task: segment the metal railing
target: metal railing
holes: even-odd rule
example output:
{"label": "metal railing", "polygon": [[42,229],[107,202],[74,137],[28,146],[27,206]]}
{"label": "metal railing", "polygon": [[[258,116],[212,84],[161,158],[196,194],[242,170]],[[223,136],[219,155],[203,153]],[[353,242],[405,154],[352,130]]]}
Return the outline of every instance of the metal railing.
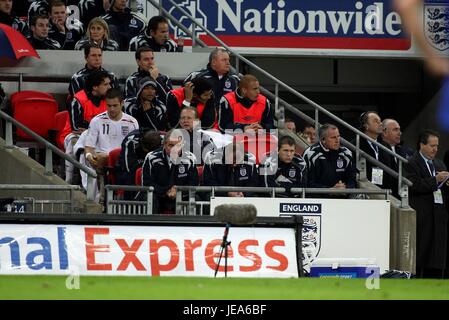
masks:
{"label": "metal railing", "polygon": [[[148,215],[152,214],[153,196],[154,187],[137,186],[121,185],[105,185],[106,199],[106,210],[107,214],[128,215]],[[128,200],[114,199],[114,191],[135,192],[145,192],[145,200]]]}
{"label": "metal railing", "polygon": [[[176,214],[187,215],[204,215],[204,206],[210,206],[210,201],[197,201],[196,199],[197,193],[210,193],[210,198],[216,197],[216,193],[227,192],[249,192],[257,194],[267,193],[272,198],[277,197],[275,196],[286,192],[285,188],[259,187],[246,187],[224,186],[176,186]],[[306,198],[306,196],[311,194],[315,195],[319,194],[324,195],[333,195],[348,196],[378,194],[384,195],[386,200],[392,191],[388,189],[373,190],[369,189],[346,189],[324,188],[293,188],[289,191],[295,195],[295,194],[302,198]],[[182,200],[184,191],[188,194],[188,200]],[[199,211],[198,213],[197,206],[199,206]]]}
{"label": "metal railing", "polygon": [[[81,187],[74,185],[40,185],[8,184],[0,184],[0,190],[21,191],[19,192],[28,191],[39,192],[43,191],[62,192],[69,192],[67,200],[56,199],[52,200],[48,199],[37,199],[37,197],[24,197],[21,199],[15,199],[12,204],[8,206],[7,212],[30,213],[71,213],[75,212],[74,199],[74,191],[79,191]],[[5,208],[0,208],[1,212]]]}
{"label": "metal railing", "polygon": [[[88,200],[95,201],[95,180],[97,177],[96,171],[80,163],[73,158],[63,152],[58,148],[36,133],[16,120],[6,113],[0,109],[0,118],[2,118],[6,121],[5,128],[5,140],[7,149],[15,147],[13,139],[13,125],[22,130],[43,146],[45,147],[45,170],[47,175],[53,175],[53,152],[61,158],[73,164],[78,169],[86,173],[87,175],[87,192],[86,196]],[[2,110],[5,102],[4,100],[0,108]]]}
{"label": "metal railing", "polygon": [[[204,207],[210,205],[210,201],[197,201],[196,196],[197,192],[210,193],[210,197],[215,197],[215,193],[228,192],[243,192],[262,193],[266,193],[270,195],[270,197],[275,197],[276,194],[285,192],[284,188],[256,187],[244,187],[222,186],[176,186],[176,213],[183,215],[196,215],[197,209],[197,204],[199,207],[199,215],[204,215]],[[188,196],[188,200],[183,200],[183,192],[187,192]]]}
{"label": "metal railing", "polygon": [[[176,186],[176,215],[186,215],[190,216],[197,215],[201,216],[206,214],[205,208],[210,206],[210,198],[215,198],[219,193],[236,192],[247,192],[259,195],[266,194],[271,198],[287,193],[285,188],[274,187],[246,187],[224,186]],[[106,210],[107,214],[122,215],[152,215],[154,188],[152,187],[121,185],[106,185]],[[299,198],[306,198],[306,195],[335,195],[352,197],[356,195],[361,195],[382,194],[387,199],[392,190],[381,189],[377,190],[367,189],[350,189],[320,188],[293,188],[289,191],[294,195],[298,195]],[[146,192],[145,197],[135,197],[140,200],[123,200],[122,195],[113,198],[120,190],[126,192]],[[200,198],[204,199],[199,201],[196,196],[200,193],[208,195]],[[204,200],[205,198],[209,198],[209,200]]]}
{"label": "metal railing", "polygon": [[[206,46],[196,35],[196,25],[200,28],[213,39],[236,57],[236,65],[238,68],[240,60],[242,61],[274,82],[275,86],[275,95],[266,89],[261,87],[261,91],[270,98],[275,101],[275,109],[279,110],[279,103],[282,103],[284,107],[308,122],[315,125],[317,132],[319,125],[319,113],[321,112],[329,118],[353,132],[356,136],[356,146],[346,140],[342,139],[343,144],[356,153],[357,169],[365,169],[360,162],[360,156],[364,156],[369,161],[375,164],[398,180],[398,189],[401,200],[401,207],[408,207],[408,187],[412,185],[411,181],[403,177],[403,163],[407,163],[407,160],[352,126],[345,121],[339,118],[318,104],[308,98],[277,78],[244,57],[228,46],[174,1],[172,0],[164,0],[170,3],[192,22],[192,32],[183,30],[192,37],[192,47],[197,43],[202,46]],[[381,149],[398,160],[399,168],[397,173],[382,163],[360,150],[360,137],[365,139],[376,145]],[[281,87],[310,105],[315,109],[315,115],[314,120],[290,104],[286,102],[279,97],[279,87]],[[179,23],[175,17],[167,12],[162,6],[162,0],[158,2],[154,0],[147,0],[160,10],[161,14],[165,15],[174,23]],[[243,75],[236,70],[240,77]]]}

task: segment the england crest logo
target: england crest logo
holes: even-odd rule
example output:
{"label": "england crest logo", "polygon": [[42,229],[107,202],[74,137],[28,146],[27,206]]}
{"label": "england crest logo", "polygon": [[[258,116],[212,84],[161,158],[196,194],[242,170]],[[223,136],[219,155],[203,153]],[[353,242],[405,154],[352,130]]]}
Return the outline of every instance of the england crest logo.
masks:
{"label": "england crest logo", "polygon": [[344,163],[342,159],[337,159],[337,163],[335,164],[337,164],[337,168],[341,169],[342,167],[343,169]]}
{"label": "england crest logo", "polygon": [[315,259],[318,255],[320,251],[321,241],[321,215],[304,215],[303,218],[302,241],[302,250],[303,268],[309,269],[311,264]]}
{"label": "england crest logo", "polygon": [[[203,26],[207,27],[207,16],[201,9],[202,5],[200,0],[186,0],[184,1],[180,1],[179,6],[185,10],[199,22]],[[192,24],[189,18],[182,13],[174,5],[167,11],[171,14],[189,30],[192,30]],[[174,30],[175,39],[182,38],[190,39],[190,37],[180,28],[169,20],[170,27]],[[207,33],[200,27],[195,25],[195,31],[196,35],[204,35]]]}
{"label": "england crest logo", "polygon": [[444,51],[449,49],[449,6],[446,0],[428,0],[424,5],[424,30],[427,40],[431,46],[440,51]]}
{"label": "england crest logo", "polygon": [[289,172],[289,176],[290,178],[294,178],[296,174],[296,170],[294,169],[290,169]]}

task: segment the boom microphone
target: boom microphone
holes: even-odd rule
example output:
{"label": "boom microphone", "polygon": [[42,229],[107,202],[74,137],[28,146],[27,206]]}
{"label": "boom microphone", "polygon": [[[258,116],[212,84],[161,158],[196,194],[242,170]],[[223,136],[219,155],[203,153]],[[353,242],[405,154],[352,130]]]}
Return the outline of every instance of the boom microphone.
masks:
{"label": "boom microphone", "polygon": [[223,204],[215,207],[214,214],[218,221],[235,225],[239,225],[252,224],[256,221],[257,211],[256,207],[251,204]]}

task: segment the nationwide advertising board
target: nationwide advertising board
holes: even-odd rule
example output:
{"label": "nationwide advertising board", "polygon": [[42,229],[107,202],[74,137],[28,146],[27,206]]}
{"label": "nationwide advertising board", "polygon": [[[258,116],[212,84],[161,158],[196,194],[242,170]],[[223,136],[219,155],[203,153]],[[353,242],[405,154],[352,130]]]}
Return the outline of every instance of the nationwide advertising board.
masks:
{"label": "nationwide advertising board", "polygon": [[[132,226],[116,226],[4,224],[0,226],[0,274],[18,274],[35,275],[42,274],[65,275],[164,276],[194,276],[213,277],[218,262],[224,227]],[[231,227],[227,238],[231,243],[228,254],[227,277],[269,277],[282,278],[298,276],[295,234],[293,229],[283,228]],[[218,277],[224,277],[224,256],[219,264]]]}
{"label": "nationwide advertising board", "polygon": [[[264,0],[181,0],[176,3],[229,46],[242,53],[291,53],[295,54],[309,52],[323,53],[327,51],[331,53],[341,52],[346,54],[375,56],[389,54],[395,56],[408,56],[417,54],[410,37],[403,31],[401,16],[394,10],[391,0]],[[427,0],[423,12],[423,25],[429,41],[439,50],[448,50],[449,43],[448,26],[448,11],[447,0]],[[192,31],[192,22],[169,1],[163,1],[163,7]],[[208,46],[216,46],[217,42],[204,32],[199,26],[194,29]],[[172,23],[173,38],[186,37],[185,33]]]}
{"label": "nationwide advertising board", "polygon": [[304,223],[302,236],[303,254],[303,265],[307,268],[316,258],[333,259],[337,260],[342,259],[375,259],[376,263],[380,268],[381,273],[389,269],[390,216],[390,203],[386,200],[339,199],[285,198],[240,198],[216,197],[211,200],[211,213],[219,205],[228,203],[239,204],[254,204],[257,210],[257,216],[273,216],[302,215]]}

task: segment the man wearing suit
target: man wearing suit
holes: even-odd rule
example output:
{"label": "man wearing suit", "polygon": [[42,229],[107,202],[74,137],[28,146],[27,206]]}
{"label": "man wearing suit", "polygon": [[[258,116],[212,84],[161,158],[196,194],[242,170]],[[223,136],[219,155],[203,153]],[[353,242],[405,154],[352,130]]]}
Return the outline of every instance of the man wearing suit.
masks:
{"label": "man wearing suit", "polygon": [[[382,132],[381,119],[378,114],[374,111],[368,111],[361,114],[360,119],[360,130],[372,139],[377,141],[379,136]],[[385,188],[385,174],[383,170],[373,164],[368,160],[366,160],[366,175],[368,180],[381,188]],[[372,157],[379,161],[384,162],[388,155],[378,146],[370,141],[369,141],[361,137],[360,142],[360,149]],[[353,143],[355,144],[355,140]],[[355,159],[355,153],[354,156]]]}
{"label": "man wearing suit", "polygon": [[417,228],[416,252],[417,276],[420,277],[441,278],[446,266],[447,244],[447,234],[448,214],[445,204],[447,204],[447,189],[449,173],[441,160],[435,158],[438,150],[439,140],[439,134],[431,130],[426,130],[420,133],[418,140],[419,150],[409,159],[409,163],[405,166],[406,177],[414,184],[410,189],[410,205],[417,211],[417,218],[416,222]]}
{"label": "man wearing suit", "polygon": [[[401,144],[401,128],[398,122],[393,119],[387,118],[382,121],[382,130],[381,143],[388,148],[393,152],[407,159],[413,156],[414,150],[405,145]],[[398,180],[390,175],[385,175],[385,188],[391,189],[394,196],[398,197]],[[385,164],[396,172],[398,172],[399,167],[399,163],[398,159],[391,155],[387,155],[387,157],[380,160]]]}

